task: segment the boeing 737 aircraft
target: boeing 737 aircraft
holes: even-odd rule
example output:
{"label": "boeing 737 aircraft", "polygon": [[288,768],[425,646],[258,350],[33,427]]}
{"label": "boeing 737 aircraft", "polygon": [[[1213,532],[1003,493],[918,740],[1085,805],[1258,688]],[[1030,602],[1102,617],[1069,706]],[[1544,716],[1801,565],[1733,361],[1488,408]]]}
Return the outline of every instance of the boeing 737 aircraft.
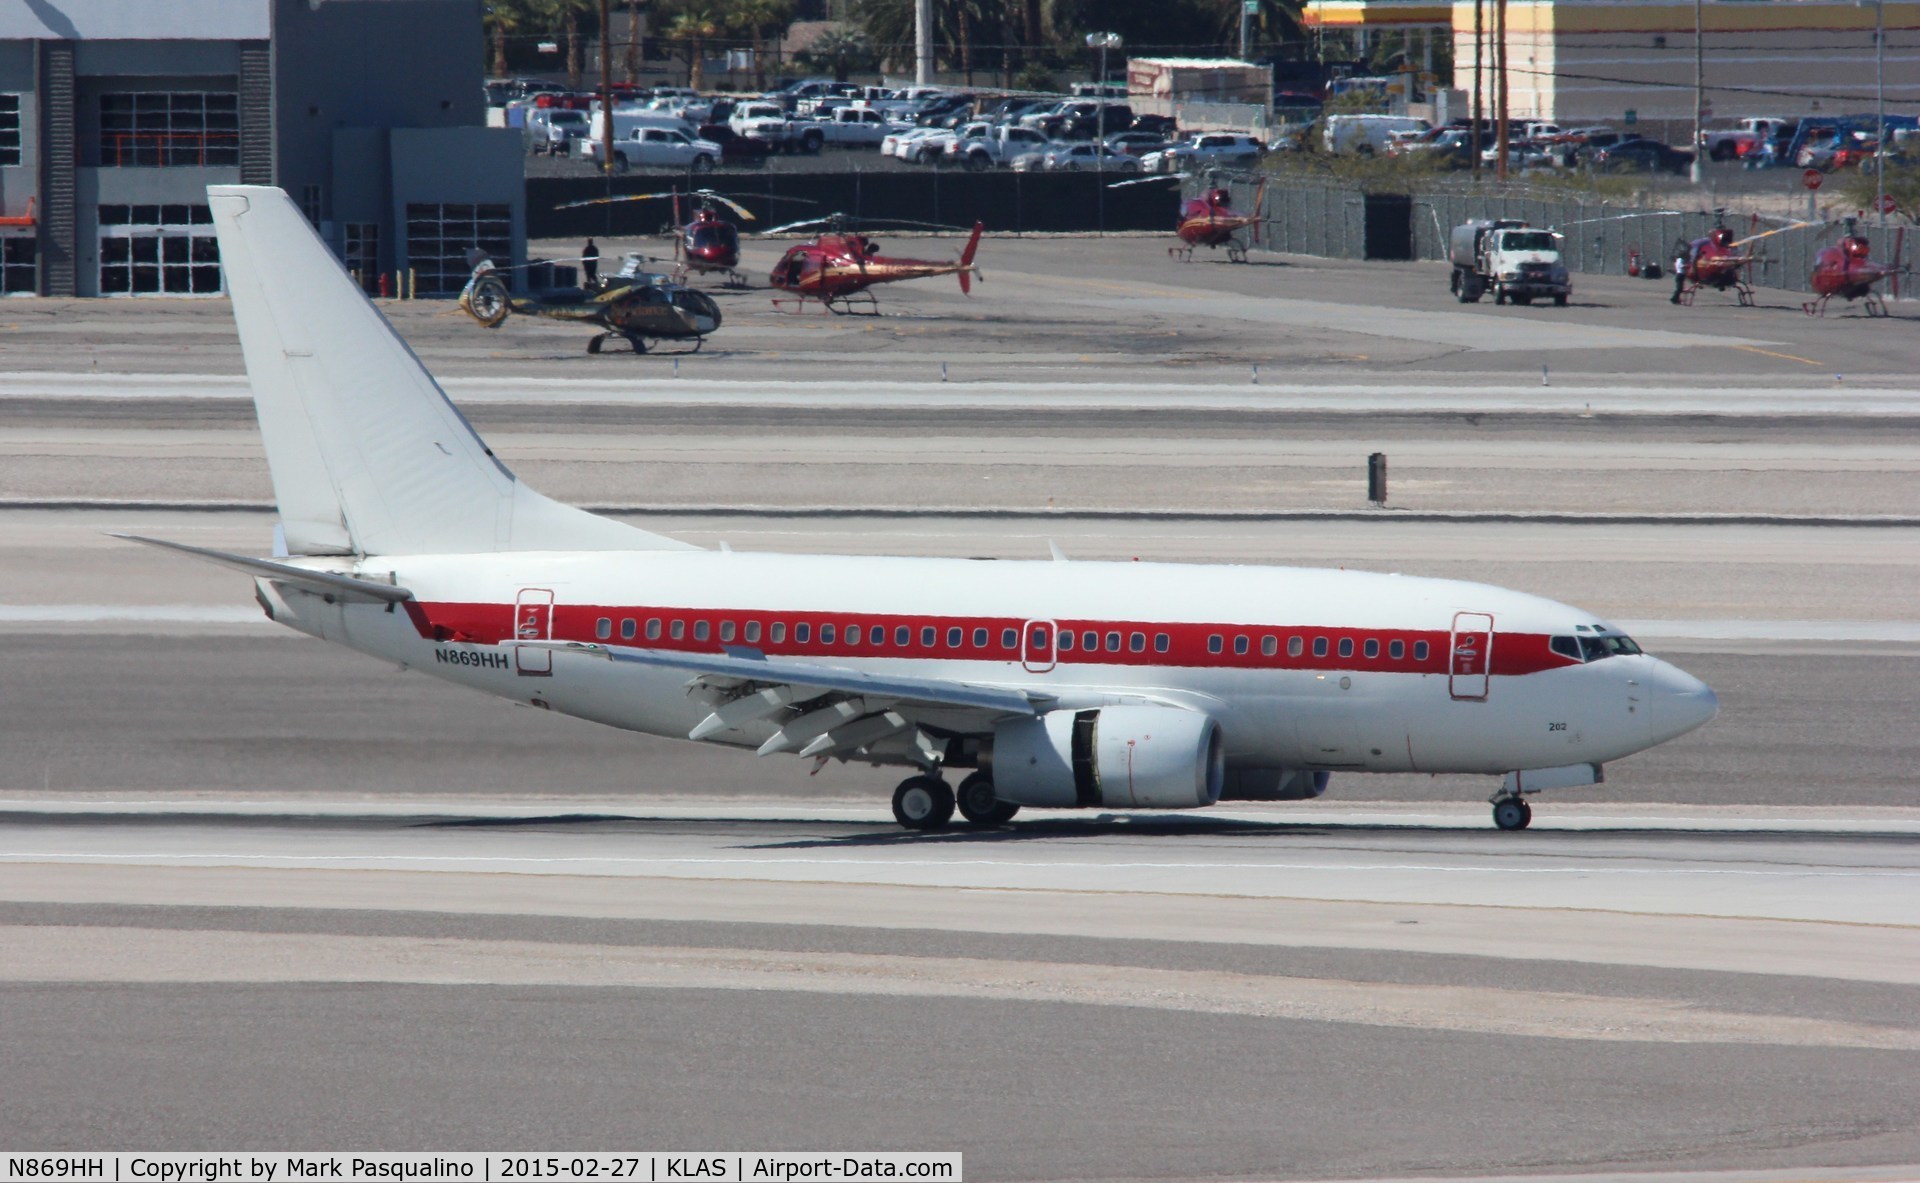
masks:
{"label": "boeing 737 aircraft", "polygon": [[[773,754],[872,762],[912,770],[893,795],[894,816],[910,829],[938,830],[958,811],[974,825],[1004,825],[1019,808],[1186,809],[1229,799],[1276,800],[1320,795],[1333,772],[1476,773],[1504,777],[1492,798],[1494,823],[1506,830],[1528,825],[1530,792],[1599,782],[1603,765],[1693,730],[1717,714],[1714,692],[1586,611],[1477,583],[1330,570],[1130,563],[817,556],[708,551],[552,501],[519,482],[488,448],[278,188],[218,185],[208,192],[288,552],[267,560],[154,541],[252,575],[259,604],[274,622],[490,694],[632,730]],[[968,770],[955,791],[948,770]]]}

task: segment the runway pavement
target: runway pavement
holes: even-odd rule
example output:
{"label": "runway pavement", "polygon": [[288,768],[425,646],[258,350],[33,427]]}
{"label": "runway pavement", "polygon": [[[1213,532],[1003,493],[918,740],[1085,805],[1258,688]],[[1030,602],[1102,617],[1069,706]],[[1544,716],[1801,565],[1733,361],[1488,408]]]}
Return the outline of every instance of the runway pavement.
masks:
{"label": "runway pavement", "polygon": [[[1013,830],[910,837],[885,813],[893,775],[646,739],[499,703],[287,633],[260,619],[243,578],[105,537],[113,529],[256,553],[268,547],[271,493],[224,301],[8,302],[0,319],[0,645],[0,1064],[0,1131],[34,1147],[451,1149],[602,1146],[962,1149],[972,1178],[1759,1177],[1898,1178],[1919,1171],[1920,797],[1916,798],[1920,419],[1906,306],[1890,322],[1805,318],[1782,294],[1753,309],[1669,306],[1659,285],[1583,276],[1574,308],[1497,309],[1448,301],[1443,269],[1256,256],[1255,265],[1169,264],[1151,238],[989,241],[973,299],[937,283],[889,290],[880,319],[781,316],[757,292],[723,293],[728,325],[699,356],[586,357],[576,330],[516,319],[490,334],[436,302],[387,305],[398,327],[511,466],[538,488],[704,544],[779,551],[1094,558],[1341,565],[1484,580],[1581,603],[1717,687],[1724,712],[1710,727],[1609,768],[1605,785],[1543,795],[1528,833],[1493,832],[1481,777],[1338,777],[1322,800],[1161,816],[1024,815]],[[1389,509],[1364,504],[1368,452],[1391,457]]]}

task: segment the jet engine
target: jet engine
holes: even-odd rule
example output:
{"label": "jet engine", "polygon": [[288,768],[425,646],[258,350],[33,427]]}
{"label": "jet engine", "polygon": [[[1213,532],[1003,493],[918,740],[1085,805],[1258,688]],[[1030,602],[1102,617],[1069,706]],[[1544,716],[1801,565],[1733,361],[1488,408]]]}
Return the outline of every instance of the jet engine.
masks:
{"label": "jet engine", "polygon": [[991,757],[994,794],[1004,802],[1041,807],[1190,808],[1211,805],[1219,800],[1225,775],[1223,738],[1219,724],[1208,715],[1171,706],[1123,705],[1075,711],[1056,711],[996,727]]}

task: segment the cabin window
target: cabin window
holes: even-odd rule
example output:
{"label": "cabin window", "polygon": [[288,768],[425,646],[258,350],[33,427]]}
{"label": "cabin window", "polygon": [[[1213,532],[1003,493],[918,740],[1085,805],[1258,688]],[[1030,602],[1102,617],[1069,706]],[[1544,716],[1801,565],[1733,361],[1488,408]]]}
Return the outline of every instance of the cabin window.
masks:
{"label": "cabin window", "polygon": [[1352,638],[1342,638],[1339,643],[1338,652],[1340,657],[1344,658],[1351,657],[1354,651],[1354,644]]}
{"label": "cabin window", "polygon": [[1074,650],[1076,635],[1072,630],[1063,630],[1059,633],[1058,642],[1058,649],[1063,652]]}
{"label": "cabin window", "polygon": [[822,644],[831,644],[835,641],[836,630],[835,626],[831,623],[823,623],[819,628],[819,639]]}
{"label": "cabin window", "polygon": [[596,623],[596,638],[602,640],[611,639],[613,623],[611,618],[599,618]]}
{"label": "cabin window", "polygon": [[797,644],[807,644],[811,637],[811,626],[806,623],[797,623],[794,627],[794,639]]}
{"label": "cabin window", "polygon": [[1121,633],[1117,631],[1111,631],[1106,634],[1105,647],[1108,652],[1120,652],[1122,642]]}
{"label": "cabin window", "polygon": [[[661,623],[659,619],[653,618],[647,621],[645,635],[648,640],[658,640],[661,635]],[[631,622],[623,622],[622,629],[623,636],[629,636],[627,625]]]}
{"label": "cabin window", "polygon": [[680,620],[673,620],[670,625],[670,635],[673,640],[680,640],[684,639],[686,630],[685,622]]}
{"label": "cabin window", "polygon": [[[1002,631],[1001,648],[1010,650],[1017,648],[1019,643],[1019,633],[1017,629],[1007,628]],[[1044,635],[1037,630],[1035,635],[1041,637],[1035,644],[1043,648],[1045,644]]]}
{"label": "cabin window", "polygon": [[1170,648],[1170,638],[1169,634],[1163,632],[1155,634],[1155,651],[1158,653],[1167,653]]}
{"label": "cabin window", "polygon": [[710,628],[709,623],[705,620],[700,620],[695,623],[694,628],[694,640],[702,642],[709,640]]}
{"label": "cabin window", "polygon": [[921,631],[921,646],[927,648],[931,648],[936,645],[937,631],[933,626],[924,626]]}
{"label": "cabin window", "polygon": [[1129,636],[1129,650],[1136,653],[1145,652],[1146,636],[1141,632],[1132,632]]}
{"label": "cabin window", "polygon": [[1237,635],[1234,642],[1234,653],[1238,656],[1245,656],[1249,651],[1250,646],[1248,637],[1244,635]]}
{"label": "cabin window", "polygon": [[988,646],[989,630],[984,627],[976,627],[972,634],[972,644],[974,649],[983,649]]}
{"label": "cabin window", "polygon": [[1224,640],[1221,634],[1211,634],[1208,639],[1208,652],[1211,654],[1221,654],[1224,649]]}
{"label": "cabin window", "polygon": [[[850,624],[845,627],[845,640],[848,645],[858,645],[862,643],[863,635],[863,628],[856,624]],[[882,629],[876,627],[874,630],[875,636],[883,642],[884,634]]]}
{"label": "cabin window", "polygon": [[1262,655],[1268,657],[1276,656],[1278,651],[1278,638],[1272,635],[1268,635],[1262,638],[1261,649]]}
{"label": "cabin window", "polygon": [[1324,637],[1315,637],[1313,644],[1313,655],[1316,657],[1323,657],[1327,656],[1329,650],[1328,639]]}
{"label": "cabin window", "polygon": [[1303,638],[1299,636],[1291,636],[1288,641],[1287,652],[1290,657],[1298,657],[1302,655],[1304,647]]}
{"label": "cabin window", "polygon": [[1424,661],[1428,658],[1429,646],[1427,641],[1421,640],[1413,643],[1413,657],[1415,661]]}
{"label": "cabin window", "polygon": [[719,640],[723,643],[730,643],[735,639],[736,629],[735,621],[722,621],[719,627]]}
{"label": "cabin window", "polygon": [[1091,629],[1082,633],[1082,645],[1083,649],[1090,652],[1097,651],[1099,647],[1099,634]]}
{"label": "cabin window", "polygon": [[761,638],[761,624],[756,620],[746,622],[744,629],[744,641],[749,644],[757,644]]}
{"label": "cabin window", "polygon": [[[636,634],[636,620],[632,618],[626,618],[621,621],[620,633],[623,640],[632,640]],[[650,622],[649,633],[649,638],[658,638],[658,628],[657,621]]]}
{"label": "cabin window", "polygon": [[785,622],[773,622],[769,628],[769,638],[771,643],[778,644],[785,642],[787,628]]}
{"label": "cabin window", "polygon": [[1403,659],[1405,652],[1405,646],[1404,641],[1397,639],[1390,642],[1388,647],[1389,657],[1394,660],[1399,660]]}
{"label": "cabin window", "polygon": [[911,630],[910,626],[901,625],[896,627],[894,631],[894,645],[901,647],[908,647],[911,642]]}
{"label": "cabin window", "polygon": [[960,648],[963,644],[964,632],[962,628],[956,626],[948,628],[946,639],[947,648],[954,649]]}
{"label": "cabin window", "polygon": [[1367,658],[1377,658],[1379,654],[1379,643],[1377,639],[1369,639],[1364,642],[1363,651],[1363,655]]}
{"label": "cabin window", "polygon": [[1049,629],[1044,626],[1036,626],[1029,632],[1029,644],[1032,649],[1044,653],[1048,647],[1049,641]]}

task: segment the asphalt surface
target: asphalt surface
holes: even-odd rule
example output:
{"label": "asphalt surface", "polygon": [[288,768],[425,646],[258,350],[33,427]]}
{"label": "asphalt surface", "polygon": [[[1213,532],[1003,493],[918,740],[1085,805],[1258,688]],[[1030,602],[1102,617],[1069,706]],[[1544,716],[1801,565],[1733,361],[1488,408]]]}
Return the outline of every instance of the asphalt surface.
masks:
{"label": "asphalt surface", "polygon": [[[1585,278],[1570,309],[1454,305],[1441,269],[1256,256],[1253,265],[1167,263],[1159,238],[991,240],[972,299],[938,282],[887,290],[877,319],[776,314],[761,291],[721,293],[728,324],[697,356],[587,357],[576,329],[516,319],[489,333],[439,301],[385,307],[508,463],[538,488],[704,543],[767,550],[1116,558],[1348,565],[1489,580],[1585,605],[1715,686],[1724,711],[1705,729],[1609,768],[1605,785],[1543,795],[1528,833],[1492,832],[1481,778],[1339,777],[1322,800],[1170,817],[1023,817],[1013,830],[915,840],[886,819],[891,773],[773,760],[611,731],[493,702],[260,622],[243,579],[104,537],[114,529],[264,552],[271,496],[224,301],[7,302],[0,320],[0,638],[0,1042],[2,1131],[34,1147],[451,1149],[610,1146],[962,1149],[973,1178],[1609,1177],[1703,1171],[1891,1179],[1920,1164],[1913,1048],[1920,1043],[1920,804],[1914,784],[1920,407],[1906,304],[1889,321],[1802,316],[1793,297],[1762,292],[1761,308],[1667,305],[1663,285]],[[1368,452],[1392,458],[1390,509],[1364,504]],[[904,253],[951,255],[949,239],[887,242]],[[748,271],[760,276],[784,244],[752,243]]]}

